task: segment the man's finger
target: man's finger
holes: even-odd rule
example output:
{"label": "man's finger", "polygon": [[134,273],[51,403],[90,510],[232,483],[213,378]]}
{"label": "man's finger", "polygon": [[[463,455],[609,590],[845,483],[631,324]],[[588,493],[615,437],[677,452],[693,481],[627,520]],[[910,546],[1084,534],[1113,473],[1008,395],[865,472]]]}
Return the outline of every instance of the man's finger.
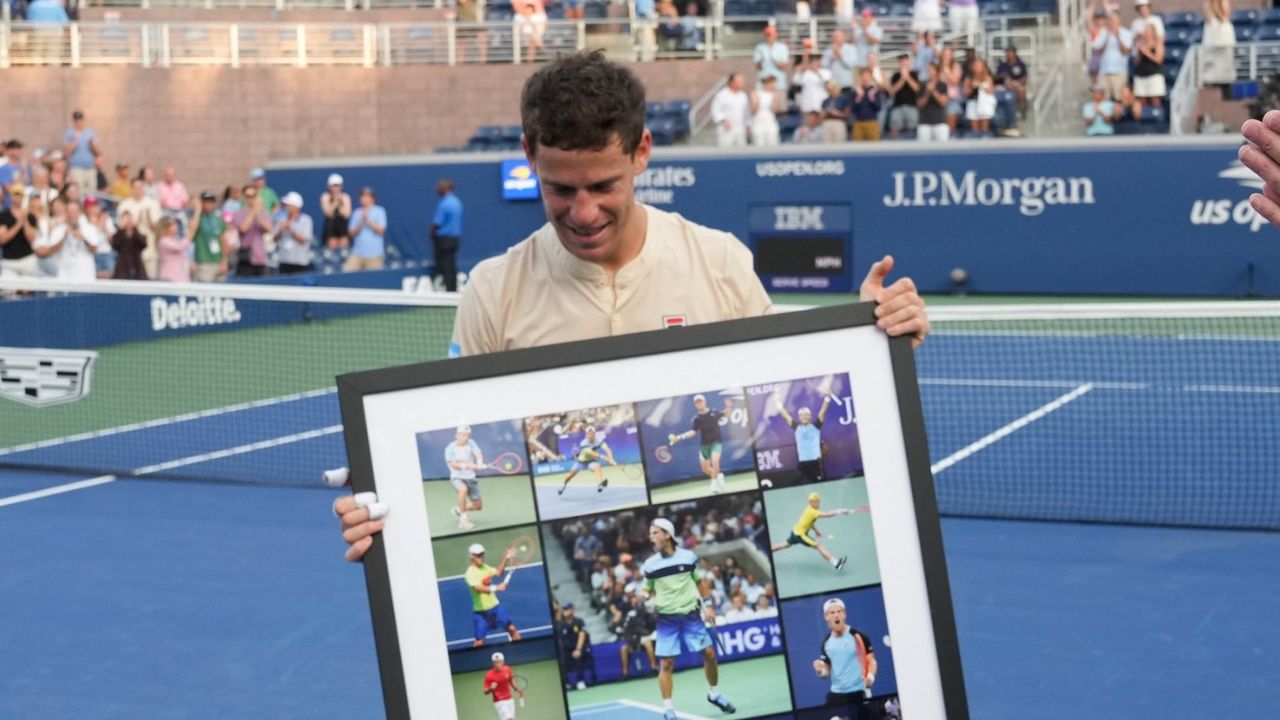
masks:
{"label": "man's finger", "polygon": [[[1274,186],[1280,185],[1280,163],[1260,145],[1243,145],[1238,155],[1242,163],[1260,177],[1266,184]],[[1280,149],[1280,143],[1276,146]]]}
{"label": "man's finger", "polygon": [[1280,205],[1280,190],[1264,184],[1263,193],[1266,198]]}
{"label": "man's finger", "polygon": [[1280,204],[1261,194],[1254,194],[1249,197],[1251,207],[1275,227],[1280,228]]}
{"label": "man's finger", "polygon": [[1270,110],[1263,116],[1262,123],[1275,132],[1280,134],[1280,110]]}
{"label": "man's finger", "polygon": [[350,544],[354,544],[358,541],[383,530],[384,524],[382,521],[369,521],[346,529],[343,533],[343,540]]}
{"label": "man's finger", "polygon": [[372,537],[366,537],[351,544],[345,554],[345,559],[350,562],[356,562],[360,561],[372,545]]}
{"label": "man's finger", "polygon": [[[914,281],[909,278],[901,278],[890,286],[879,291],[874,298],[882,307],[893,302],[898,299],[904,297],[913,297],[919,300],[919,296]],[[921,299],[919,304],[924,305]]]}
{"label": "man's finger", "polygon": [[892,270],[894,263],[892,256],[887,255],[872,265],[860,288],[860,300],[867,301],[875,299],[875,295],[883,286],[884,280]]}
{"label": "man's finger", "polygon": [[877,318],[881,318],[886,317],[907,307],[913,307],[924,308],[925,304],[922,298],[913,292],[908,292],[893,297],[878,305],[875,310],[875,314]]}

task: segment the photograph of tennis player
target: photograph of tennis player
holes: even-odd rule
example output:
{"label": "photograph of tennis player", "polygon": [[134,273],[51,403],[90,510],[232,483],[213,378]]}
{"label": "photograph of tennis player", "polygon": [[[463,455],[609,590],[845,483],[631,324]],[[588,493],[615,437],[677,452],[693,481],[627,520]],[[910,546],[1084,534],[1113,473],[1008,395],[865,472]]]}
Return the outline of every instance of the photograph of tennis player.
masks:
{"label": "photograph of tennis player", "polygon": [[498,645],[551,635],[550,599],[546,579],[542,570],[543,558],[536,526],[530,525],[439,539],[431,544],[435,562],[447,643],[451,651],[477,647]]}
{"label": "photograph of tennis player", "polygon": [[648,500],[645,483],[634,405],[628,404],[591,408],[529,418],[524,422],[524,434],[530,458],[535,458],[532,468],[539,518],[546,520],[644,505]]}
{"label": "photograph of tennis player", "polygon": [[745,396],[740,388],[684,395],[636,403],[642,446],[645,450],[645,473],[652,502],[656,504],[717,494],[754,490],[758,488]]}
{"label": "photograph of tennis player", "polygon": [[879,584],[881,580],[865,477],[856,477],[816,484],[797,486],[765,491],[764,502],[779,597],[787,598],[832,590]]}
{"label": "photograph of tennis player", "polygon": [[457,717],[479,720],[564,720],[567,716],[553,644],[548,644],[525,653],[525,645],[509,646],[500,651],[482,650],[462,663],[467,667],[459,672],[457,655],[454,659],[455,672],[452,679]]}
{"label": "photograph of tennis player", "polygon": [[837,374],[746,387],[760,484],[763,488],[778,487],[835,479],[862,474],[862,461],[848,375]]}
{"label": "photograph of tennis player", "polygon": [[892,648],[881,589],[877,587],[820,594],[782,602],[782,622],[786,635],[786,652],[798,717],[849,720],[887,720],[900,718]]}
{"label": "photograph of tennis player", "polygon": [[[561,642],[562,671],[569,682],[570,717],[590,718],[605,710],[646,718],[720,717],[735,711],[737,717],[760,717],[791,710],[761,497],[758,492],[715,496],[606,514],[541,523],[552,593],[562,609],[573,606],[571,622],[580,624],[585,637],[569,629]],[[590,657],[590,674],[585,673],[583,657]],[[578,642],[588,643],[590,649],[578,649]]]}
{"label": "photograph of tennis player", "polygon": [[523,434],[523,424],[517,420],[459,426],[419,433],[417,439],[428,521],[432,537],[436,538],[476,530],[486,530],[534,522],[536,514]]}

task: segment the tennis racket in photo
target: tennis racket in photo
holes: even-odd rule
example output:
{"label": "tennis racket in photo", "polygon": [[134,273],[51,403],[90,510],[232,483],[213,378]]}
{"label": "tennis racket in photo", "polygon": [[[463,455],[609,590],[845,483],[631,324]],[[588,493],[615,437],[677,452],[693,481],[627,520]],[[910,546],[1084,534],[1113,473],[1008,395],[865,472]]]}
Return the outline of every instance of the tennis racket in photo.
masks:
{"label": "tennis racket in photo", "polygon": [[517,674],[513,676],[511,683],[512,687],[516,690],[519,695],[519,703],[520,707],[525,707],[525,694],[529,684],[527,678],[522,675]]}
{"label": "tennis racket in photo", "polygon": [[525,463],[524,459],[520,454],[513,452],[506,452],[499,455],[486,465],[485,467],[505,475],[511,475],[523,472]]}
{"label": "tennis racket in photo", "polygon": [[661,445],[653,449],[653,453],[656,460],[661,463],[666,464],[671,462],[673,458],[672,451],[668,445]]}
{"label": "tennis racket in photo", "polygon": [[726,651],[723,641],[720,636],[714,623],[708,622],[704,619],[704,625],[714,641],[718,657],[724,655]]}
{"label": "tennis racket in photo", "polygon": [[841,404],[840,398],[833,394],[832,388],[834,381],[834,376],[829,375],[822,378],[816,382],[809,380],[805,381],[809,389],[819,394],[824,398],[829,400],[836,405]]}
{"label": "tennis racket in photo", "polygon": [[620,468],[624,475],[632,480],[644,480],[643,468],[637,464],[628,464],[620,466]]}
{"label": "tennis racket in photo", "polygon": [[514,551],[513,561],[519,565],[523,565],[533,561],[538,555],[538,547],[535,540],[531,537],[523,534],[515,539],[507,546]]}

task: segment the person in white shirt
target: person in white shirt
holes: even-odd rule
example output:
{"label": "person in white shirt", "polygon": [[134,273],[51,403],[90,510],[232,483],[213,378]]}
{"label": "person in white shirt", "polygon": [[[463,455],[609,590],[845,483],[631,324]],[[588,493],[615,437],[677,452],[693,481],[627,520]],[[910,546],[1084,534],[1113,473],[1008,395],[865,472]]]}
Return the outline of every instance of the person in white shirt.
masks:
{"label": "person in white shirt", "polygon": [[855,46],[846,42],[844,32],[839,29],[832,31],[829,48],[823,52],[821,59],[821,66],[830,73],[830,79],[835,80],[838,86],[842,92],[851,92],[854,82],[854,70],[857,62],[858,52]]}
{"label": "person in white shirt", "polygon": [[68,203],[66,207],[66,222],[53,226],[47,240],[35,252],[42,257],[56,258],[59,280],[70,282],[90,282],[96,280],[95,253],[105,239],[97,228],[83,214],[81,207],[78,203]]}
{"label": "person in white shirt", "polygon": [[815,56],[810,56],[806,54],[803,59],[800,68],[795,75],[794,82],[800,87],[800,91],[796,99],[798,108],[802,114],[806,114],[815,112],[822,113],[823,104],[828,95],[826,88],[827,82],[833,79],[831,72],[821,67],[819,58]]}
{"label": "person in white shirt", "polygon": [[753,60],[757,69],[759,79],[770,75],[777,78],[778,86],[782,91],[786,92],[791,60],[791,53],[786,44],[777,40],[777,28],[771,24],[764,28],[764,42],[759,43],[755,48],[753,54]]}
{"label": "person in white shirt", "polygon": [[1153,12],[1150,0],[1136,0],[1135,9],[1137,16],[1131,24],[1131,31],[1134,37],[1141,37],[1147,26],[1154,26],[1158,34],[1161,38],[1165,37],[1165,27],[1162,18]]}
{"label": "person in white shirt", "polygon": [[756,618],[755,610],[749,606],[744,595],[740,593],[735,593],[730,600],[730,608],[717,616],[717,625],[724,625],[747,621]]}
{"label": "person in white shirt", "polygon": [[780,130],[776,114],[781,105],[781,95],[776,91],[777,84],[774,76],[766,76],[761,79],[761,87],[750,94],[752,116],[751,117],[751,144],[759,146],[776,145],[780,144]]}
{"label": "person in white shirt", "polygon": [[862,12],[859,21],[853,24],[853,39],[856,51],[854,78],[858,76],[858,70],[872,64],[868,56],[872,53],[878,53],[883,35],[883,30],[875,20],[874,12],[869,8],[865,8]]}
{"label": "person in white shirt", "polygon": [[716,124],[717,144],[722,147],[747,145],[747,125],[749,114],[749,97],[744,89],[744,79],[740,73],[732,73],[726,86],[715,95],[712,105],[712,120]]}

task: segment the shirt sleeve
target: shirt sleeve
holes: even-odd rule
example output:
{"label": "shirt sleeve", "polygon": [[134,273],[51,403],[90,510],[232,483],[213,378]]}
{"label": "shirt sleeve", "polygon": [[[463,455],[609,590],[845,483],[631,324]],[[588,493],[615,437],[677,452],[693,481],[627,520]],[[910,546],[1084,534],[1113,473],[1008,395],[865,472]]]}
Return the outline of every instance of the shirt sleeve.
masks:
{"label": "shirt sleeve", "polygon": [[387,214],[385,209],[380,206],[375,206],[370,213],[372,222],[377,225],[381,226],[383,229],[383,234],[385,234],[387,227]]}
{"label": "shirt sleeve", "polygon": [[450,356],[470,356],[484,354],[501,350],[499,336],[490,310],[486,305],[483,295],[485,282],[483,276],[478,277],[473,273],[471,280],[464,288],[461,301],[454,322],[453,338],[450,349]]}
{"label": "shirt sleeve", "polygon": [[432,222],[434,225],[441,226],[445,225],[446,209],[446,201],[442,199],[438,204],[435,211]]}

